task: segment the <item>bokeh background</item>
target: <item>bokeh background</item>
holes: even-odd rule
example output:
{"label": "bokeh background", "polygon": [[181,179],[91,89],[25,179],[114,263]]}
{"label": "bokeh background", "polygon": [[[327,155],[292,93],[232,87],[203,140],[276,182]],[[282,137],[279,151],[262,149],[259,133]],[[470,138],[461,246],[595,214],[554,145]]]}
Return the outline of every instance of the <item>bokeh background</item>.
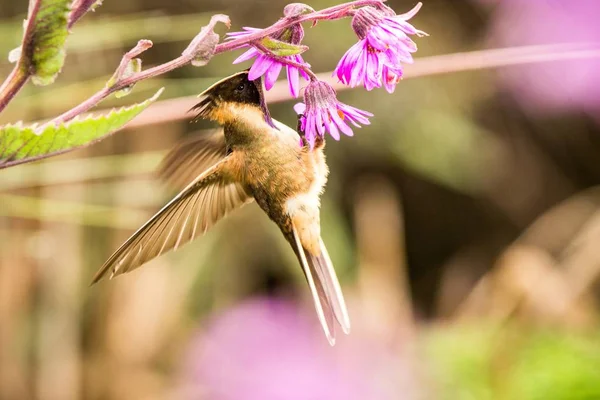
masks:
{"label": "bokeh background", "polygon": [[[599,275],[600,271],[600,62],[573,60],[406,79],[394,92],[353,90],[340,93],[341,100],[374,113],[372,125],[326,147],[331,173],[322,208],[322,229],[349,305],[354,332],[330,349],[317,322],[306,283],[291,250],[255,204],[243,207],[192,244],[117,279],[88,287],[92,276],[114,249],[172,196],[153,173],[165,152],[183,137],[211,127],[208,123],[192,125],[176,116],[186,111],[152,107],[139,117],[159,121],[136,124],[91,147],[51,159],[0,171],[0,399],[264,399],[441,399],[464,400],[509,399],[600,399]],[[124,53],[143,37],[156,45],[142,56],[146,67],[176,58],[213,12],[229,14],[235,31],[244,26],[266,27],[280,16],[285,1],[104,0],[104,5],[78,23],[69,39],[66,66],[54,86],[38,87],[28,84],[1,116],[0,123],[41,120],[64,112],[98,90],[110,76]],[[418,57],[492,48],[565,42],[600,42],[599,0],[427,0],[413,23],[432,36],[418,40]],[[123,105],[149,97],[159,86],[167,87],[161,100],[193,95],[240,67],[231,65],[238,52],[220,55],[203,68],[184,67],[160,78],[139,83],[127,98],[106,100],[100,107]],[[312,49],[304,56],[316,72],[330,72],[355,38],[346,19],[307,29],[306,42]],[[19,43],[27,2],[0,0],[0,76],[10,72],[6,54]],[[271,104],[273,117],[292,125],[296,122],[290,101]],[[411,9],[415,2],[395,0],[388,2],[398,13]],[[336,2],[316,0],[309,4],[320,9]]]}

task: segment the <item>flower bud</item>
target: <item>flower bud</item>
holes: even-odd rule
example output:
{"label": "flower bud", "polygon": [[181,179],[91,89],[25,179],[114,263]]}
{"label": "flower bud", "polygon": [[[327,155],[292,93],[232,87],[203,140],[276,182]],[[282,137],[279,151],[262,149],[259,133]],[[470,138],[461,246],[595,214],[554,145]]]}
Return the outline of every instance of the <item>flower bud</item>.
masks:
{"label": "flower bud", "polygon": [[313,8],[303,3],[293,3],[286,5],[284,9],[284,16],[289,18],[298,16],[310,13],[315,11]]}
{"label": "flower bud", "polygon": [[367,6],[369,7],[363,7],[357,10],[352,20],[352,27],[355,32],[360,39],[364,39],[368,31],[374,26],[378,25],[384,17],[384,15],[373,7]]}

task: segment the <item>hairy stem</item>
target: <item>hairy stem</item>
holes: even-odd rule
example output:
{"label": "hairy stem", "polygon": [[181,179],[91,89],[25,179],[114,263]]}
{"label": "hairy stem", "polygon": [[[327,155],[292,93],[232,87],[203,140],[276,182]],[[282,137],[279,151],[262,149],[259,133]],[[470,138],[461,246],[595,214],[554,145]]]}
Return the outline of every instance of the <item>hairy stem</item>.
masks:
{"label": "hairy stem", "polygon": [[93,107],[108,96],[113,92],[110,88],[105,87],[93,95],[83,102],[52,120],[51,122],[57,124],[69,121],[81,114],[87,111]]}
{"label": "hairy stem", "polygon": [[236,49],[257,41],[296,24],[311,21],[316,21],[328,19],[338,19],[346,17],[349,11],[354,8],[372,5],[382,4],[385,0],[359,0],[346,3],[302,15],[293,17],[284,17],[274,24],[260,31],[217,45],[214,52],[214,55]]}
{"label": "hairy stem", "polygon": [[125,54],[122,59],[118,67],[114,76],[117,81],[121,80],[125,71],[131,60],[132,60],[139,55],[153,46],[152,41],[143,39],[139,40],[136,46]]}
{"label": "hairy stem", "polygon": [[17,64],[11,72],[10,74],[0,87],[0,113],[5,108],[12,99],[24,85],[28,80],[30,76],[26,71],[20,64]]}
{"label": "hairy stem", "polygon": [[34,30],[34,21],[36,16],[39,11],[41,4],[40,0],[30,0],[28,10],[27,22],[24,30],[24,34],[21,45],[21,52],[18,60],[15,66],[0,88],[0,113],[21,89],[31,76],[29,66],[33,51],[30,47],[29,43]]}
{"label": "hairy stem", "polygon": [[188,64],[193,60],[193,56],[182,56],[176,59],[135,74],[127,78],[117,80],[112,86],[103,88],[83,102],[52,120],[51,122],[57,124],[69,121],[82,113],[87,111],[96,105],[111,94],[117,91],[128,87],[139,81],[153,77],[158,76],[170,71]]}
{"label": "hairy stem", "polygon": [[72,5],[71,11],[69,15],[68,26],[69,29],[84,15],[88,12],[93,5],[98,1],[96,0],[75,0]]}

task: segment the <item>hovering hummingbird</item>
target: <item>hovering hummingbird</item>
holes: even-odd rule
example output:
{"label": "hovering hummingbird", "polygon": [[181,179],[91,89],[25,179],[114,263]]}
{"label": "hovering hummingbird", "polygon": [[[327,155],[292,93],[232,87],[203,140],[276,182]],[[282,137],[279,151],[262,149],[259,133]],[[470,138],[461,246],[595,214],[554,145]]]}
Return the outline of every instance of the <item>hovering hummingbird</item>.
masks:
{"label": "hovering hummingbird", "polygon": [[162,165],[162,173],[172,180],[187,183],[190,173],[199,174],[183,190],[138,230],[107,260],[93,279],[94,284],[108,274],[112,277],[132,270],[168,251],[179,247],[203,233],[228,213],[253,200],[276,223],[296,254],[309,285],[319,320],[331,345],[335,343],[335,320],[347,335],[350,330],[350,321],[339,283],[329,255],[320,235],[320,196],[326,183],[328,171],[323,150],[325,141],[319,137],[313,147],[305,139],[299,123],[297,132],[271,117],[264,98],[261,79],[249,81],[247,71],[242,71],[216,83],[201,94],[201,101],[191,109],[198,112],[196,119],[208,119],[216,122],[224,128],[213,135],[196,137],[183,142],[168,154]]}

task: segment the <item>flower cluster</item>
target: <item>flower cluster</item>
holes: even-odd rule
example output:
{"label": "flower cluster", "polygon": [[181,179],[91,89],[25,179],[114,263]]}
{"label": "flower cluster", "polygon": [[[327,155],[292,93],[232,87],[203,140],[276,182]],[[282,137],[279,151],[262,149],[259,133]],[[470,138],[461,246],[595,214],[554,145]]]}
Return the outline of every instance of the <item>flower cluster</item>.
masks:
{"label": "flower cluster", "polygon": [[[302,64],[309,68],[311,66],[305,63],[301,55],[297,54],[288,56],[276,57],[264,53],[253,47],[234,60],[233,64],[237,64],[255,58],[256,59],[249,72],[249,79],[254,80],[264,75],[265,89],[270,90],[273,86],[279,75],[284,65],[281,59],[288,60],[298,64]],[[299,74],[305,79],[309,81],[309,77],[305,70],[300,70],[297,66],[286,64],[286,69],[290,92],[294,97],[298,97],[300,87]],[[274,39],[285,41],[295,45],[300,44],[304,34],[304,30],[300,24],[297,24],[284,31],[280,32],[273,36]],[[244,27],[244,31],[229,33],[228,36],[233,39],[246,36],[255,32],[260,31],[260,29],[249,27]]]}
{"label": "flower cluster", "polygon": [[373,116],[373,114],[342,103],[337,100],[335,90],[327,83],[320,81],[312,81],[305,89],[304,95],[305,103],[297,103],[294,107],[295,112],[300,115],[300,130],[304,133],[304,137],[312,148],[314,145],[317,135],[323,137],[326,130],[336,140],[340,139],[340,131],[348,136],[353,136],[353,132],[345,120],[360,128],[359,123],[366,125],[370,123],[367,117]]}
{"label": "flower cluster", "polygon": [[[364,6],[357,9],[351,7],[321,19],[336,19],[352,15],[352,27],[359,39],[342,57],[333,73],[342,83],[351,87],[362,85],[369,91],[383,86],[390,94],[403,76],[403,63],[413,63],[412,53],[418,50],[410,36],[427,36],[425,32],[417,29],[408,22],[421,8],[421,2],[407,13],[396,15],[394,11],[381,2],[372,6]],[[253,80],[263,76],[266,90],[271,90],[284,65],[286,67],[290,92],[294,97],[298,97],[300,90],[299,75],[310,82],[304,89],[304,102],[296,104],[294,108],[299,115],[300,121],[300,129],[309,145],[313,147],[318,136],[323,138],[326,132],[337,141],[340,137],[340,131],[349,137],[354,134],[348,122],[358,128],[362,124],[369,124],[370,113],[350,106],[338,101],[335,90],[327,83],[320,81],[300,55],[296,53],[292,55],[280,55],[258,42],[250,42],[251,48],[235,60],[234,64],[256,58],[249,72],[249,79]],[[296,46],[300,45],[305,32],[299,22],[273,35],[270,38]],[[285,8],[285,18],[296,18],[303,13],[311,11],[310,7],[297,2]],[[229,37],[234,39],[248,36],[261,30],[254,28],[244,28],[243,32],[230,33]]]}
{"label": "flower cluster", "polygon": [[356,11],[352,21],[352,27],[360,40],[347,51],[341,59],[334,71],[340,81],[352,87],[363,84],[367,90],[384,86],[388,92],[392,93],[403,74],[402,63],[413,63],[412,53],[417,51],[417,46],[408,35],[426,36],[425,32],[418,30],[408,22],[420,9],[422,3],[418,3],[411,11],[397,16],[388,6],[379,10],[372,7],[364,7]]}

